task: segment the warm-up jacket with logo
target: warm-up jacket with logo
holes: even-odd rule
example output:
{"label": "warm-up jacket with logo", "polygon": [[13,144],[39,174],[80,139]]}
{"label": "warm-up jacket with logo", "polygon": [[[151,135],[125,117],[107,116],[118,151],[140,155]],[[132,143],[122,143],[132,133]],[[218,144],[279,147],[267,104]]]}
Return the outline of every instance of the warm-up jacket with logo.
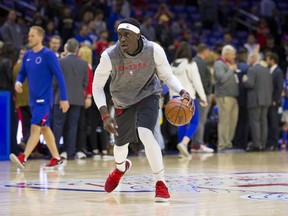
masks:
{"label": "warm-up jacket with logo", "polygon": [[110,90],[114,104],[116,108],[124,109],[140,101],[146,97],[155,94],[160,94],[161,90],[161,86],[158,79],[162,80],[170,88],[179,93],[184,88],[173,74],[165,53],[161,46],[153,42],[149,41],[144,37],[142,35],[143,47],[141,52],[135,56],[131,56],[121,51],[119,40],[114,46],[112,46],[102,53],[99,65],[96,69],[93,82],[93,95],[97,106],[99,107],[106,105],[106,100],[103,88],[110,74],[112,79],[111,78]]}
{"label": "warm-up jacket with logo", "polygon": [[56,56],[52,51],[45,47],[37,53],[35,53],[31,50],[26,51],[23,57],[23,61],[18,75],[16,81],[23,83],[26,77],[27,77],[29,89],[29,103],[32,107],[39,104],[48,104],[52,105],[53,101],[52,81],[54,74],[61,92],[60,94],[61,100],[67,100],[66,88],[64,79],[58,60]]}

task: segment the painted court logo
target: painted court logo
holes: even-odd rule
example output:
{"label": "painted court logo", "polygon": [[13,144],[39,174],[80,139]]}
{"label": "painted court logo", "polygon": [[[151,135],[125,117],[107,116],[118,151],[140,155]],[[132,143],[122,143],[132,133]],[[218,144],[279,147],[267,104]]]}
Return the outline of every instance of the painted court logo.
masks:
{"label": "painted court logo", "polygon": [[[283,201],[288,202],[288,173],[230,173],[226,174],[170,174],[166,175],[167,182],[171,193],[202,193],[237,194],[242,198],[255,200]],[[100,193],[104,192],[104,187],[105,179],[78,179],[62,180],[61,177],[52,178],[53,175],[43,179],[32,181],[27,181],[23,180],[1,184],[0,186],[7,188],[25,188],[37,190],[58,190],[70,192],[93,192]],[[125,176],[122,180],[120,185],[116,188],[115,192],[136,193],[143,193],[154,192],[154,183],[153,176]]]}

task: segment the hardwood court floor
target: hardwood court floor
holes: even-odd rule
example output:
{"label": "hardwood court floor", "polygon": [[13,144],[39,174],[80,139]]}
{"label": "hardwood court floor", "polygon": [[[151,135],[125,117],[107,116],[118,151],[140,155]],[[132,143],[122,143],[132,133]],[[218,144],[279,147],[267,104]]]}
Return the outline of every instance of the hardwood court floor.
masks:
{"label": "hardwood court floor", "polygon": [[28,160],[24,171],[20,172],[8,161],[0,162],[0,216],[13,215],[55,215],[59,216],[66,215],[88,216],[92,215],[111,216],[165,215],[214,216],[232,216],[237,215],[250,216],[267,215],[288,216],[288,154],[284,152],[269,152],[265,153],[238,153],[207,155],[194,154],[191,160],[182,160],[174,156],[165,156],[164,161],[166,169],[166,175],[171,195],[170,203],[154,203],[154,184],[147,161],[145,157],[131,157],[134,166],[125,176],[115,192],[108,194],[103,191],[103,186],[108,173],[114,168],[114,161],[95,161],[91,159],[76,161],[67,161],[65,166],[54,171],[41,169],[45,162],[44,160]]}

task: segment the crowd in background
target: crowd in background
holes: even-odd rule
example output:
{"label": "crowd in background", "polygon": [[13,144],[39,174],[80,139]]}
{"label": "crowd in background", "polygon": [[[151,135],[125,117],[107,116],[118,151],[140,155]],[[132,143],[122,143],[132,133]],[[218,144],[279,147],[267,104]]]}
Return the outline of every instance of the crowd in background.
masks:
{"label": "crowd in background", "polygon": [[[29,26],[38,25],[45,29],[44,44],[54,52],[58,58],[64,58],[69,53],[77,56],[85,61],[87,65],[79,69],[86,72],[85,84],[81,91],[86,92],[80,102],[70,103],[81,107],[79,114],[75,118],[72,111],[65,117],[57,115],[57,102],[54,101],[52,125],[62,158],[84,158],[91,155],[96,159],[111,159],[108,146],[113,143],[113,138],[103,130],[101,117],[93,100],[91,89],[93,74],[103,51],[117,42],[117,34],[115,30],[120,20],[126,17],[134,17],[141,22],[141,32],[147,39],[159,43],[164,49],[171,63],[175,61],[174,54],[183,42],[190,44],[193,59],[197,63],[208,104],[198,126],[203,131],[199,139],[199,134],[190,141],[191,151],[204,153],[208,149],[199,149],[199,146],[204,145],[212,149],[225,152],[235,148],[250,151],[277,150],[280,136],[283,149],[286,141],[288,118],[286,114],[286,74],[288,63],[288,13],[272,0],[255,1],[247,10],[252,15],[260,17],[255,30],[235,24],[234,15],[244,1],[229,1],[225,0],[213,1],[183,1],[183,4],[175,1],[162,1],[160,5],[146,0],[76,1],[29,1],[38,8],[32,14],[32,23],[26,20],[23,11],[16,8],[8,11],[0,31],[0,91],[11,91],[12,102],[11,107],[11,151],[15,153],[24,148],[29,136],[30,120],[31,116],[28,103],[28,85],[24,83],[22,95],[14,93],[14,83],[25,51]],[[163,116],[161,123],[161,128],[164,144],[163,150],[174,150],[177,143],[177,128],[169,124]],[[46,154],[44,145],[40,144],[31,157],[41,157]],[[163,85],[162,98],[164,106],[170,98],[168,88]],[[21,123],[23,136],[20,145],[16,140],[19,119]],[[130,146],[133,153],[138,154],[142,145],[136,144]],[[106,95],[108,102],[110,102],[109,83],[107,82]],[[60,136],[64,136],[64,145],[60,145]],[[198,57],[206,63],[201,68]],[[54,87],[55,97],[57,99],[57,86]],[[75,48],[71,51],[64,46],[71,46]],[[65,136],[69,145],[65,147]],[[195,96],[200,100],[199,95]]]}

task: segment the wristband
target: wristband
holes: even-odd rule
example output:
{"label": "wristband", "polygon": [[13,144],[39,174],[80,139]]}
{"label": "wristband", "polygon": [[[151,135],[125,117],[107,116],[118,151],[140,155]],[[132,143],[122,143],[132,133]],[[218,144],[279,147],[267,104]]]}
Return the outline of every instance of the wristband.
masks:
{"label": "wristband", "polygon": [[103,122],[107,117],[108,117],[111,115],[107,113],[108,114],[105,114],[101,116]]}

